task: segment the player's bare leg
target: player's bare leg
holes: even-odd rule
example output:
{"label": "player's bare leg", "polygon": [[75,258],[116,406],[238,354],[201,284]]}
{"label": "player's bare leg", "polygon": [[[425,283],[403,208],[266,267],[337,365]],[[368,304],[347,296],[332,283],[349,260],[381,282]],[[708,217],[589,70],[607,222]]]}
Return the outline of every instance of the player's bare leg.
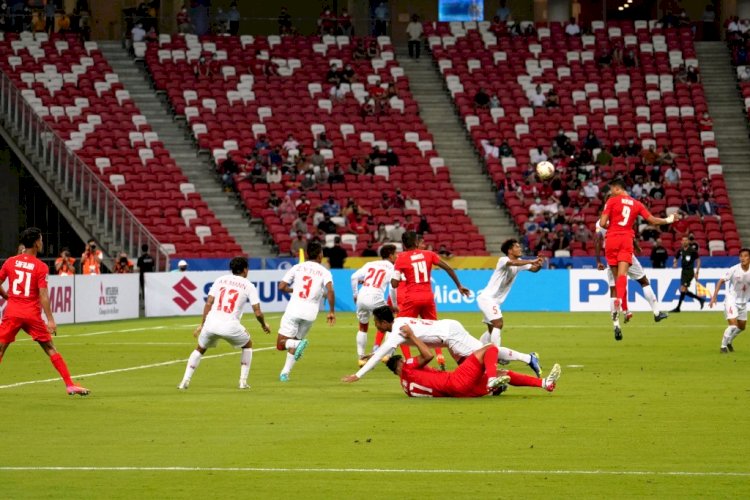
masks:
{"label": "player's bare leg", "polygon": [[366,354],[367,339],[367,335],[369,323],[361,323],[360,321],[358,331],[356,335],[356,346],[358,358],[358,363],[361,368],[364,365],[369,357]]}
{"label": "player's bare leg", "polygon": [[207,350],[206,348],[202,348],[200,345],[196,345],[196,348],[191,353],[188,359],[185,371],[182,380],[178,386],[178,389],[183,390],[188,389],[190,382],[195,371],[198,367],[203,356]]}
{"label": "player's bare leg", "polygon": [[658,299],[653,291],[651,284],[647,277],[644,276],[637,281],[642,287],[644,296],[648,302],[651,307],[652,311],[654,315],[654,321],[659,322],[668,317],[667,313],[660,311]]}
{"label": "player's bare leg", "polygon": [[513,361],[518,361],[527,364],[535,373],[540,378],[542,373],[542,368],[540,364],[538,354],[534,352],[530,353],[524,353],[504,347],[499,347],[498,363],[501,364],[506,365]]}
{"label": "player's bare leg", "polygon": [[543,378],[530,376],[507,370],[500,370],[497,374],[509,376],[509,380],[508,384],[512,386],[519,386],[538,387],[552,393],[556,387],[556,383],[561,374],[560,364],[554,364],[547,377]]}
{"label": "player's bare leg", "polygon": [[9,344],[6,344],[0,343],[0,363],[6,351],[9,346]]}
{"label": "player's bare leg", "polygon": [[69,395],[79,395],[84,396],[88,395],[90,391],[83,387],[76,385],[72,379],[66,364],[63,358],[56,350],[52,341],[47,341],[43,342],[38,342],[40,346],[50,358],[50,361],[58,372],[66,385],[66,389]]}

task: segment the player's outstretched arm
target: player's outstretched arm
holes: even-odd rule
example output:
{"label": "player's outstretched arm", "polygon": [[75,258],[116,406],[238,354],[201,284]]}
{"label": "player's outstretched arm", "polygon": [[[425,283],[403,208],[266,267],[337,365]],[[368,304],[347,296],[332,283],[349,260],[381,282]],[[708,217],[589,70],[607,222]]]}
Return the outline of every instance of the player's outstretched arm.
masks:
{"label": "player's outstretched arm", "polygon": [[254,313],[258,322],[260,323],[261,327],[266,334],[270,334],[270,326],[265,321],[264,316],[259,304],[252,305]]}
{"label": "player's outstretched arm", "polygon": [[724,279],[720,279],[717,283],[710,301],[709,303],[709,307],[711,308],[715,305],[717,301],[718,295],[725,282]]}
{"label": "player's outstretched arm", "polygon": [[676,221],[680,220],[680,216],[678,213],[674,213],[665,218],[656,217],[650,214],[646,219],[649,224],[656,225],[666,225],[671,224]]}
{"label": "player's outstretched arm", "polygon": [[193,331],[193,336],[197,338],[201,331],[205,322],[206,318],[208,314],[211,309],[214,302],[214,296],[208,295],[204,308],[201,322],[199,326]]}
{"label": "player's outstretched arm", "polygon": [[330,310],[327,316],[327,321],[330,326],[333,326],[335,323],[335,294],[332,282],[328,282],[326,285],[327,289],[327,299],[329,304]]}
{"label": "player's outstretched arm", "polygon": [[1,297],[6,300],[8,299],[8,295],[4,288],[1,285],[0,287],[0,297]]}
{"label": "player's outstretched arm", "polygon": [[436,265],[447,272],[456,285],[461,294],[468,297],[472,292],[467,288],[462,285],[457,275],[451,266],[445,262],[440,258],[436,263]]}
{"label": "player's outstretched arm", "polygon": [[601,253],[603,240],[603,236],[597,232],[595,236],[595,257],[597,265],[597,270],[603,270],[607,267],[601,262]]}
{"label": "player's outstretched arm", "polygon": [[40,303],[43,311],[47,319],[47,328],[50,334],[56,335],[56,324],[52,312],[50,305],[49,297],[47,288],[39,288],[39,293]]}

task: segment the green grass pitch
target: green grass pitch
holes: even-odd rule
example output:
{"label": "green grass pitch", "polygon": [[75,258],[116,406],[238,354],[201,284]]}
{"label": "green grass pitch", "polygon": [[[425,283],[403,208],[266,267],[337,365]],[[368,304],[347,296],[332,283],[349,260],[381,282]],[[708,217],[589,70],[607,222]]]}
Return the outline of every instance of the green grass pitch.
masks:
{"label": "green grass pitch", "polygon": [[[544,369],[559,361],[564,371],[554,394],[531,388],[512,388],[500,397],[469,400],[406,398],[395,377],[382,365],[355,385],[342,384],[339,378],[356,370],[354,314],[339,314],[337,326],[328,329],[322,316],[309,335],[310,345],[287,385],[277,381],[284,356],[273,349],[276,334],[264,336],[251,316],[245,318],[256,346],[248,391],[238,391],[239,355],[225,344],[211,350],[201,364],[187,392],[176,390],[194,342],[191,334],[197,318],[152,319],[60,327],[56,343],[74,375],[94,374],[77,380],[93,392],[88,398],[68,398],[60,381],[16,384],[53,378],[57,375],[39,348],[22,333],[0,364],[0,416],[3,426],[0,450],[0,490],[3,498],[394,498],[487,498],[748,497],[750,493],[750,431],[746,421],[750,407],[750,338],[737,337],[734,354],[720,356],[718,347],[725,323],[720,312],[710,314],[682,313],[656,325],[648,313],[638,313],[624,329],[624,341],[615,343],[606,313],[549,314],[507,313],[503,344],[524,351],[539,351]],[[479,314],[451,314],[477,336],[482,332]],[[274,330],[281,315],[267,315]],[[512,368],[530,374],[527,366],[516,364]]]}

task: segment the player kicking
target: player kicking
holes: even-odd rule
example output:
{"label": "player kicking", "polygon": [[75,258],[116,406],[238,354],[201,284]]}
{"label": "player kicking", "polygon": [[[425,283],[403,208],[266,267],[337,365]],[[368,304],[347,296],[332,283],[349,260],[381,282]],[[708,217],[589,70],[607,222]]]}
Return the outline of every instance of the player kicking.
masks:
{"label": "player kicking", "polygon": [[300,359],[308,345],[307,335],[318,314],[320,303],[326,292],[330,311],[327,316],[327,321],[330,326],[335,325],[335,298],[331,272],[320,264],[323,257],[321,244],[317,242],[310,242],[307,249],[308,260],[292,267],[284,276],[279,285],[279,291],[291,294],[291,299],[281,319],[276,346],[279,351],[287,351],[286,361],[279,377],[281,382],[287,382],[291,371],[296,361]]}
{"label": "player kicking", "polygon": [[[24,248],[23,252],[6,260],[0,271],[0,285],[8,279],[9,287],[8,293],[0,286],[0,296],[8,301],[0,325],[0,362],[8,348],[15,340],[18,332],[22,329],[36,341],[49,357],[50,361],[63,379],[68,395],[89,395],[89,390],[74,383],[63,358],[57,351],[52,340],[52,335],[56,335],[56,324],[51,310],[48,289],[48,266],[36,257],[43,251],[43,240],[41,230],[32,226],[23,231],[19,237]],[[43,310],[47,323],[40,318]]]}
{"label": "player kicking", "polygon": [[561,372],[559,364],[555,364],[550,373],[545,379],[538,378],[503,370],[498,372],[497,365],[498,347],[489,343],[467,357],[456,370],[449,372],[438,371],[427,366],[433,357],[432,350],[406,325],[399,333],[409,343],[417,347],[420,356],[404,361],[401,356],[393,356],[387,363],[388,368],[395,374],[399,376],[403,390],[409,397],[481,397],[488,394],[498,394],[504,391],[505,385],[541,387],[549,392],[554,391]]}
{"label": "player kicking", "polygon": [[652,215],[643,204],[629,196],[626,192],[624,180],[618,178],[613,180],[609,183],[611,195],[606,202],[599,221],[599,226],[608,230],[605,236],[605,254],[608,264],[613,275],[616,291],[613,316],[621,311],[621,306],[626,299],[627,287],[627,274],[633,259],[633,241],[635,237],[633,226],[638,216],[642,216],[651,225],[663,225],[670,224],[679,218],[675,213],[665,218],[659,218]]}
{"label": "player kicking", "polygon": [[[389,284],[394,270],[393,263],[396,259],[396,247],[392,244],[386,244],[381,247],[379,252],[381,260],[370,262],[351,275],[351,283],[359,326],[356,337],[357,353],[359,360],[359,366],[363,366],[368,358],[365,353],[366,349],[369,320],[373,310],[386,305],[384,293]],[[384,332],[378,331],[376,335],[373,352],[380,346],[384,337]],[[395,289],[391,286],[389,296],[396,312],[396,298]],[[359,284],[363,285],[358,289]]]}
{"label": "player kicking", "polygon": [[249,389],[247,382],[253,356],[252,343],[250,336],[240,321],[245,303],[249,301],[257,319],[266,334],[270,333],[270,327],[265,321],[260,306],[260,300],[256,287],[247,279],[248,271],[248,260],[243,257],[235,257],[230,262],[231,275],[222,276],[213,283],[205,304],[201,323],[195,330],[193,335],[198,338],[198,345],[189,357],[184,375],[178,389],[187,389],[194,373],[208,348],[215,347],[221,338],[234,347],[241,350],[239,389]]}
{"label": "player kicking", "polygon": [[[638,282],[642,287],[644,296],[650,305],[654,315],[654,321],[658,322],[669,317],[667,313],[660,311],[658,300],[652,289],[651,284],[635,254],[627,273],[628,277]],[[616,290],[614,277],[610,268],[606,267],[610,292],[610,310],[613,323],[615,340],[622,340],[622,331],[619,322],[619,315],[615,310]],[[595,256],[598,270],[604,270],[605,266],[601,261],[600,257],[607,231],[607,229],[601,227],[597,221],[596,226]],[[625,323],[628,323],[632,317],[632,313],[627,309],[627,300],[621,304],[624,312]],[[633,248],[639,250],[636,240]]]}
{"label": "player kicking", "polygon": [[717,284],[708,307],[713,307],[717,300],[718,294],[724,284],[727,283],[727,290],[724,303],[725,316],[729,326],[725,329],[721,343],[720,353],[734,352],[733,341],[735,337],[745,330],[747,321],[747,303],[750,298],[750,248],[742,248],[739,253],[740,263],[730,268]]}
{"label": "player kicking", "polygon": [[[431,274],[432,266],[436,265],[447,272],[462,295],[469,297],[471,291],[463,286],[452,267],[446,263],[433,251],[419,249],[418,235],[413,231],[407,231],[402,236],[403,252],[399,254],[394,264],[395,271],[391,280],[392,289],[401,287],[398,291],[399,315],[404,317],[437,320],[436,306],[432,289]],[[436,352],[439,366],[445,370],[445,360],[442,352],[439,348]],[[409,357],[409,349],[405,344],[402,350],[405,357]]]}
{"label": "player kicking", "polygon": [[[521,260],[522,250],[520,243],[514,239],[508,239],[501,245],[501,250],[506,256],[499,259],[495,269],[486,287],[478,294],[476,302],[483,315],[483,322],[488,325],[488,331],[479,338],[483,344],[491,343],[500,349],[501,343],[501,332],[504,325],[501,308],[500,307],[507,296],[518,273],[524,270],[528,270],[535,273],[540,270],[543,260],[541,256],[533,260]],[[536,353],[530,353],[531,358],[530,365],[537,375],[541,376],[541,369]]]}

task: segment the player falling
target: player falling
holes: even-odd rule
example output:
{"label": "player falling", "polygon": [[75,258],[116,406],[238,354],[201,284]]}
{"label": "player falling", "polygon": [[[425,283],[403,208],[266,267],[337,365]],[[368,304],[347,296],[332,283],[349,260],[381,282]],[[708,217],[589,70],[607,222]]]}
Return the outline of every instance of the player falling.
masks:
{"label": "player falling", "polygon": [[277,340],[277,350],[282,351],[287,351],[286,360],[279,378],[281,382],[287,382],[291,371],[297,360],[301,358],[308,344],[307,335],[318,314],[321,302],[326,294],[330,310],[327,316],[327,321],[330,327],[335,324],[335,298],[331,272],[321,264],[323,256],[321,244],[317,242],[309,242],[307,250],[308,260],[297,264],[287,271],[279,285],[279,291],[291,294],[291,299],[281,319]]}
{"label": "player falling", "polygon": [[[52,335],[56,335],[56,324],[51,310],[48,289],[48,266],[36,257],[43,251],[43,240],[41,230],[32,226],[21,233],[20,239],[24,249],[19,255],[7,259],[0,270],[0,284],[9,279],[9,289],[7,293],[0,285],[0,295],[8,301],[0,325],[0,362],[10,344],[14,342],[18,333],[22,329],[36,341],[49,357],[50,361],[63,379],[68,395],[89,395],[89,390],[74,383],[63,358],[57,351],[52,340]],[[47,320],[47,324],[41,319],[42,310]]]}
{"label": "player falling", "polygon": [[[501,250],[506,256],[500,258],[486,287],[478,294],[476,302],[483,315],[483,322],[488,325],[488,331],[479,338],[483,344],[490,343],[494,344],[497,348],[501,348],[501,334],[504,324],[501,306],[508,294],[516,277],[520,271],[528,270],[535,273],[539,271],[543,262],[542,256],[532,260],[521,260],[522,250],[520,243],[514,239],[508,239],[501,245]],[[523,359],[518,359],[527,363],[537,375],[541,377],[541,368],[537,354],[532,352],[528,356],[508,349],[503,351],[504,357],[523,356]],[[507,359],[501,358],[501,362],[508,362],[517,358]]]}
{"label": "player falling", "polygon": [[724,284],[727,283],[727,290],[725,295],[724,308],[725,315],[728,325],[723,334],[720,349],[720,353],[734,352],[733,341],[746,327],[747,319],[747,303],[750,298],[750,248],[742,248],[739,253],[740,263],[730,268],[717,284],[708,307],[713,307],[717,300],[718,294]]}
{"label": "player falling", "polygon": [[605,238],[605,255],[614,279],[616,291],[613,316],[621,311],[621,306],[626,299],[627,287],[627,274],[633,260],[633,241],[635,237],[633,226],[638,216],[642,216],[651,225],[663,225],[670,224],[679,218],[675,213],[665,218],[659,218],[652,215],[643,204],[629,196],[625,190],[625,184],[623,180],[618,178],[613,180],[609,183],[611,195],[606,202],[599,221],[600,227],[608,229]]}
{"label": "player falling", "polygon": [[[379,252],[381,260],[369,262],[351,275],[351,283],[359,326],[356,336],[356,343],[359,366],[364,366],[368,357],[365,353],[367,341],[367,333],[371,314],[374,309],[387,305],[385,299],[385,290],[389,285],[394,269],[393,263],[396,259],[396,247],[392,244],[386,244],[381,247]],[[377,350],[381,344],[384,337],[384,332],[378,331],[375,338],[373,352]],[[395,288],[391,287],[389,295],[394,308],[397,312]],[[361,288],[357,288],[361,283]]]}
{"label": "player falling", "polygon": [[270,327],[265,321],[260,306],[260,300],[256,287],[247,279],[248,271],[248,260],[243,257],[235,257],[230,262],[231,274],[220,277],[213,283],[204,306],[202,321],[193,334],[198,340],[198,344],[189,357],[184,375],[178,389],[187,389],[194,373],[208,348],[215,347],[221,338],[234,347],[241,349],[239,389],[250,389],[247,383],[253,355],[252,342],[249,334],[240,321],[245,303],[249,301],[257,319],[266,334],[270,333]]}
{"label": "player falling", "polygon": [[[636,281],[642,286],[643,293],[651,308],[654,315],[654,321],[658,322],[668,317],[667,313],[660,311],[658,300],[652,288],[649,280],[635,254],[626,276]],[[613,323],[615,340],[622,340],[622,332],[619,321],[619,316],[615,308],[616,290],[614,277],[610,268],[606,267],[610,292],[610,310]],[[601,250],[604,245],[607,229],[601,227],[597,221],[596,228],[595,256],[598,270],[604,270],[606,266],[600,261]],[[627,309],[627,299],[621,304],[624,312],[624,320],[627,324],[632,317],[632,313]],[[637,242],[634,240],[634,249],[637,249]]]}

